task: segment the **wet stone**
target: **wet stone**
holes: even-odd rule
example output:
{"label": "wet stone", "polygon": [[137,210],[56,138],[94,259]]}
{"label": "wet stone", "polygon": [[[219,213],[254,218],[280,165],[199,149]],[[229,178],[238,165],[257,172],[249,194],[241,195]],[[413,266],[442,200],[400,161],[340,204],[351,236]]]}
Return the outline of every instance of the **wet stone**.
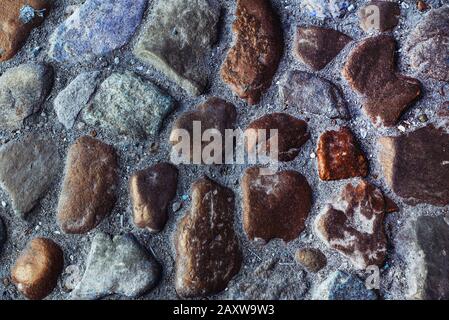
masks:
{"label": "wet stone", "polygon": [[354,275],[343,271],[338,270],[329,276],[313,293],[312,299],[317,300],[377,300],[377,294],[372,290],[367,289],[365,283],[361,279]]}
{"label": "wet stone", "polygon": [[386,1],[370,1],[364,6],[359,10],[358,14],[361,28],[366,32],[374,31],[378,31],[383,32],[392,30],[398,25],[401,12],[399,4],[394,2]]}
{"label": "wet stone", "polygon": [[303,248],[296,251],[295,257],[296,261],[301,265],[306,268],[307,271],[314,273],[318,272],[326,266],[327,262],[326,256],[318,249],[308,248]]}

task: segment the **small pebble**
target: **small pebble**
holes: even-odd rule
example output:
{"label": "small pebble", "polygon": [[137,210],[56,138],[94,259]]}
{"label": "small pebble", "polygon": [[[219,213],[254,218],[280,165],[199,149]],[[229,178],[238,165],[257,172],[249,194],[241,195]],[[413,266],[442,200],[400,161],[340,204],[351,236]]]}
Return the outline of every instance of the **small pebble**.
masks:
{"label": "small pebble", "polygon": [[421,123],[424,123],[428,121],[429,120],[426,114],[423,114],[418,117],[418,118]]}

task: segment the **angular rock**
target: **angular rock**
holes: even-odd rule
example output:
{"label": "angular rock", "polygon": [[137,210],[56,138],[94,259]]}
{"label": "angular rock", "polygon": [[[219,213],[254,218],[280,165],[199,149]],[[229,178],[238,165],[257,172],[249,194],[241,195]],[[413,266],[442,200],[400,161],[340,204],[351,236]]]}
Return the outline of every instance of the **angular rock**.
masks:
{"label": "angular rock", "polygon": [[101,126],[118,133],[130,136],[134,138],[143,138],[156,135],[159,131],[162,125],[163,120],[170,112],[174,110],[175,102],[172,98],[163,92],[153,84],[140,78],[132,73],[128,72],[123,74],[118,73],[114,73],[102,82],[92,102],[83,112],[83,119],[89,124],[94,125],[98,122]]}
{"label": "angular rock", "polygon": [[57,28],[50,37],[50,43],[49,56],[54,60],[61,63],[76,63],[92,61],[96,57],[100,57],[106,55],[128,43],[135,32],[141,21],[147,2],[146,0],[86,0],[74,13],[61,24]]}
{"label": "angular rock", "polygon": [[375,125],[393,126],[398,122],[401,116],[408,108],[421,94],[420,84],[418,80],[396,73],[394,56],[396,49],[396,43],[393,37],[386,35],[382,35],[365,39],[352,50],[344,67],[342,74],[349,83],[353,90],[363,97],[363,110]]}
{"label": "angular rock", "polygon": [[63,252],[60,247],[56,243],[49,239],[43,238],[34,238],[25,248],[17,259],[12,269],[11,274],[12,281],[16,284],[19,291],[28,299],[37,300],[43,299],[53,291],[57,284],[58,278],[62,272],[64,263]]}
{"label": "angular rock", "polygon": [[21,65],[9,69],[2,74],[0,78],[0,129],[12,131],[21,128],[24,119],[39,111],[44,101],[52,88],[53,82],[53,72],[51,68],[43,65],[30,63]]}
{"label": "angular rock", "polygon": [[56,144],[48,137],[35,134],[30,134],[21,139],[10,142],[0,148],[0,184],[8,193],[12,201],[12,207],[17,214],[23,217],[36,206],[40,199],[45,195],[57,176],[61,167],[61,160],[58,154]]}
{"label": "angular rock", "polygon": [[246,170],[242,181],[243,203],[243,223],[245,232],[250,240],[261,239],[267,242],[272,239],[278,238],[282,239],[286,242],[296,239],[305,227],[305,222],[309,214],[312,203],[312,191],[305,177],[295,171],[284,171],[271,175],[261,175],[259,168],[255,167]]}
{"label": "angular rock", "polygon": [[286,105],[291,106],[302,112],[318,115],[322,115],[332,119],[338,118],[343,119],[349,119],[350,117],[345,100],[342,93],[341,89],[328,80],[310,73],[301,71],[294,70],[287,73],[279,85],[279,91],[281,99]]}
{"label": "angular rock", "polygon": [[312,299],[317,300],[377,300],[377,296],[375,292],[366,288],[366,286],[364,282],[356,276],[343,271],[338,270],[332,274],[322,283],[315,290],[313,293]]}
{"label": "angular rock", "polygon": [[243,0],[237,0],[236,19],[233,25],[233,31],[235,35],[235,40],[233,46],[229,51],[221,69],[221,76],[224,82],[241,98],[247,100],[249,104],[253,105],[258,103],[263,93],[270,87],[272,79],[278,67],[283,51],[283,36],[279,19],[273,11],[270,4],[269,0],[255,0],[251,1]]}
{"label": "angular rock", "polygon": [[344,127],[337,131],[327,131],[320,136],[318,143],[317,158],[318,156],[318,168],[320,179],[326,181],[347,179],[355,177],[366,177],[368,174],[368,163],[366,157],[362,151],[349,128]]}
{"label": "angular rock", "polygon": [[225,289],[229,282],[240,269],[242,257],[238,239],[234,231],[234,195],[232,191],[207,178],[203,178],[192,184],[192,206],[190,210],[183,218],[178,226],[175,240],[176,250],[176,273],[175,284],[178,295],[184,298],[191,297],[200,297],[218,293]]}
{"label": "angular rock", "polygon": [[146,250],[136,239],[132,234],[112,237],[104,233],[98,233],[93,239],[91,247],[86,263],[86,270],[81,280],[71,294],[70,298],[76,300],[92,300],[99,299],[113,294],[117,294],[125,296],[129,298],[137,298],[154,288],[159,280],[161,273],[161,267],[153,255]]}
{"label": "angular rock", "polygon": [[43,20],[45,15],[47,15],[51,5],[51,1],[47,0],[3,0],[0,4],[0,62],[10,59],[19,51],[32,29],[40,25]]}
{"label": "angular rock", "polygon": [[364,181],[363,181],[355,187],[349,183],[343,190],[339,198],[325,207],[317,217],[315,221],[315,229],[319,237],[330,247],[338,251],[350,259],[354,266],[360,269],[364,269],[372,265],[382,266],[386,256],[387,246],[387,241],[383,224],[386,206],[385,198],[380,190]]}
{"label": "angular rock", "polygon": [[[255,145],[252,142],[259,144],[263,141],[258,141],[257,136],[259,130],[265,130],[266,134],[266,140],[262,142],[266,144],[266,151],[271,153],[271,135],[270,130],[274,129],[278,130],[277,146],[278,150],[278,161],[292,161],[297,157],[303,144],[306,143],[310,136],[307,130],[307,123],[304,121],[284,113],[272,113],[264,116],[252,122],[248,127],[246,132],[253,132],[253,139],[249,139],[250,142],[248,146],[249,149],[255,149]],[[247,131],[253,129],[254,131]]]}
{"label": "angular rock", "polygon": [[2,248],[3,246],[6,241],[6,229],[3,221],[1,217],[0,218],[0,254],[1,256]]}
{"label": "angular rock", "polygon": [[347,44],[352,41],[352,38],[336,30],[313,26],[308,27],[299,27],[297,30],[294,42],[294,52],[297,58],[303,63],[307,65],[315,71],[321,70],[331,61],[332,61]]}
{"label": "angular rock", "polygon": [[100,74],[97,70],[93,72],[85,72],[80,74],[63,90],[58,94],[54,101],[54,108],[60,123],[64,125],[66,129],[71,129],[75,123],[78,116],[82,109],[88,105],[97,87]]}
{"label": "angular rock", "polygon": [[207,62],[211,52],[211,48],[216,40],[217,28],[220,13],[210,5],[207,0],[159,0],[156,4],[147,26],[145,26],[134,50],[134,54],[143,61],[150,64],[160,71],[182,88],[192,95],[198,95],[202,93],[207,83],[208,74],[207,69]]}
{"label": "angular rock", "polygon": [[379,139],[379,160],[382,166],[385,178],[391,189],[406,202],[413,205],[420,203],[425,203],[437,206],[444,206],[449,205],[449,133],[442,128],[435,128],[432,124],[425,127],[404,135],[396,137],[383,137]]}
{"label": "angular rock", "polygon": [[327,263],[327,258],[320,250],[311,248],[302,248],[297,251],[295,255],[297,262],[306,268],[309,272],[316,273],[325,267]]}
{"label": "angular rock", "polygon": [[130,194],[134,217],[134,223],[140,228],[146,228],[152,232],[158,232],[162,230],[168,218],[167,209],[170,202],[176,195],[178,176],[178,171],[176,167],[167,163],[160,163],[147,169],[136,172],[130,179]]}
{"label": "angular rock", "polygon": [[118,180],[118,164],[117,155],[114,148],[100,141],[88,136],[83,136],[77,140],[69,149],[66,162],[65,175],[62,188],[59,199],[57,214],[58,224],[65,233],[76,234],[83,234],[93,229],[108,215],[115,205]]}
{"label": "angular rock", "polygon": [[394,2],[386,1],[379,1],[375,0],[369,2],[359,10],[358,14],[360,22],[360,27],[366,32],[374,31],[372,30],[383,32],[392,30],[398,25],[401,12],[399,4]]}

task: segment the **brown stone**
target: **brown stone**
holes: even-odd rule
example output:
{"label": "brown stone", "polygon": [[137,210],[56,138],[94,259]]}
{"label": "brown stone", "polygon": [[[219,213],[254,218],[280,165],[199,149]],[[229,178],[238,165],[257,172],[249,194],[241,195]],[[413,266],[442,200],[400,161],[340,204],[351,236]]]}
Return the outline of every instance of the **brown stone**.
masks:
{"label": "brown stone", "polygon": [[376,30],[382,32],[393,30],[399,22],[401,12],[399,4],[394,2],[388,1],[369,1],[365,6],[360,9],[358,13],[360,21],[360,26],[366,33],[372,30]]}
{"label": "brown stone", "polygon": [[63,258],[63,253],[60,247],[50,239],[42,238],[34,238],[20,254],[13,267],[11,273],[12,281],[16,284],[19,291],[26,297],[33,300],[38,300],[43,299],[51,293],[56,286],[59,275],[62,273],[64,261]]}
{"label": "brown stone", "polygon": [[176,277],[175,284],[178,295],[184,298],[191,297],[201,297],[221,292],[232,278],[240,269],[242,257],[238,239],[234,231],[234,195],[232,191],[207,178],[203,178],[195,182],[192,186],[192,205],[190,210],[183,218],[178,226],[175,242],[176,248]]}
{"label": "brown stone", "polygon": [[385,202],[385,212],[388,213],[392,213],[399,212],[400,210],[400,209],[396,203],[390,198],[388,196],[384,196]]}
{"label": "brown stone", "polygon": [[394,56],[396,43],[393,37],[386,35],[381,35],[364,40],[353,49],[349,56],[342,73],[353,89],[358,93],[363,96],[363,109],[375,125],[393,126],[397,123],[401,116],[408,108],[420,95],[421,91],[419,81],[396,73]]}
{"label": "brown stone", "polygon": [[297,58],[305,64],[309,66],[316,71],[323,69],[326,65],[336,57],[339,53],[352,39],[346,35],[336,30],[312,26],[310,27],[298,27],[294,44],[294,52]]}
{"label": "brown stone", "polygon": [[130,194],[131,198],[135,224],[140,228],[146,228],[152,232],[158,232],[162,230],[168,218],[167,209],[170,201],[175,197],[177,188],[178,172],[176,167],[167,163],[160,163],[146,169],[136,172],[130,179]]}
{"label": "brown stone", "polygon": [[267,242],[272,239],[279,238],[287,242],[296,239],[305,227],[305,222],[310,212],[312,201],[312,191],[305,177],[295,171],[284,171],[271,175],[261,175],[260,168],[254,167],[246,170],[242,181],[243,203],[243,219],[244,229],[247,235],[250,240],[261,239]]}
{"label": "brown stone", "polygon": [[426,3],[427,2],[425,2],[421,0],[420,0],[418,1],[417,2],[417,9],[420,11],[424,11],[428,9],[428,7]]}
{"label": "brown stone", "polygon": [[118,164],[117,155],[113,147],[91,137],[87,136],[83,136],[76,141],[70,148],[67,156],[64,181],[59,199],[57,218],[59,224],[64,233],[79,234],[85,233],[96,227],[110,212],[113,208],[116,200],[116,193],[118,181]]}
{"label": "brown stone", "polygon": [[320,250],[311,248],[303,248],[296,251],[295,257],[299,264],[305,267],[309,272],[316,273],[325,267],[327,263],[327,258]]}
{"label": "brown stone", "polygon": [[268,89],[271,84],[272,79],[277,69],[282,55],[283,47],[283,37],[280,23],[278,18],[271,8],[269,0],[237,0],[236,20],[233,25],[233,31],[236,37],[234,45],[229,51],[221,69],[221,77],[240,98],[247,100],[249,104],[258,104],[263,93]]}
{"label": "brown stone", "polygon": [[319,175],[321,180],[338,180],[356,177],[366,177],[368,174],[368,163],[364,154],[360,149],[360,148],[349,128],[343,128],[338,131],[327,131],[320,136],[318,143],[317,158],[318,156],[318,167]]}

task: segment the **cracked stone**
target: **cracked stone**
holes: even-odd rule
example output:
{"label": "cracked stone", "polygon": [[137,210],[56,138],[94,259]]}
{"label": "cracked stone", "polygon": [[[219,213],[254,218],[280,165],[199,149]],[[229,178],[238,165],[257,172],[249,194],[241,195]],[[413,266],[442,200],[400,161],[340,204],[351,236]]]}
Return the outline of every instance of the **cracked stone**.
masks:
{"label": "cracked stone", "polygon": [[398,24],[401,13],[399,3],[396,3],[388,1],[370,1],[364,6],[359,10],[358,14],[360,22],[360,26],[365,32],[376,31],[384,32],[393,30]]}

